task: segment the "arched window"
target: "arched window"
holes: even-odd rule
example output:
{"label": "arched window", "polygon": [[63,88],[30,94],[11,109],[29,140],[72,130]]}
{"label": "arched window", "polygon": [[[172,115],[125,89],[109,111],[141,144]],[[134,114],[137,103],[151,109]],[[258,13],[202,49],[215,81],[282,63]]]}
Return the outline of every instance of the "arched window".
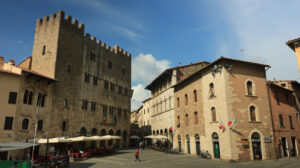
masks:
{"label": "arched window", "polygon": [[80,131],[80,136],[86,136],[86,128],[84,127],[82,127]]}
{"label": "arched window", "polygon": [[119,130],[117,130],[116,134],[117,136],[121,136],[121,131]]}
{"label": "arched window", "polygon": [[185,115],[185,121],[187,127],[188,125],[188,114]]}
{"label": "arched window", "polygon": [[27,130],[28,129],[29,121],[26,117],[24,120],[23,118],[22,124],[22,128],[23,130]]}
{"label": "arched window", "polygon": [[216,121],[216,111],[215,107],[212,107],[211,110],[212,117],[212,121]]}
{"label": "arched window", "polygon": [[253,95],[253,89],[252,91],[253,87],[252,89],[252,83],[253,82],[249,81],[247,83],[247,94],[249,95]]}
{"label": "arched window", "polygon": [[[113,144],[113,140],[109,140],[108,143],[108,145],[112,145]],[[113,130],[109,130],[109,135],[113,135]]]}
{"label": "arched window", "polygon": [[194,112],[194,123],[195,125],[198,124],[198,112]]}
{"label": "arched window", "polygon": [[166,136],[167,134],[168,136],[168,130],[165,128],[164,132]]}
{"label": "arched window", "polygon": [[180,101],[178,96],[177,98],[177,105],[178,109],[180,106]]}
{"label": "arched window", "polygon": [[155,135],[155,131],[153,131],[153,135]]}
{"label": "arched window", "polygon": [[158,131],[157,129],[156,134],[159,135],[159,130]]}
{"label": "arched window", "polygon": [[178,116],[177,119],[177,127],[180,127],[180,116]]}
{"label": "arched window", "polygon": [[97,134],[97,129],[95,128],[94,127],[91,131],[91,135],[94,136],[98,135]]}
{"label": "arched window", "polygon": [[44,121],[40,120],[38,122],[37,130],[42,130],[43,126],[43,122]]}
{"label": "arched window", "polygon": [[185,96],[185,105],[188,105],[188,97],[186,93]]}
{"label": "arched window", "polygon": [[197,102],[197,91],[195,89],[193,93],[194,97],[194,102]]}
{"label": "arched window", "polygon": [[161,128],[160,133],[160,135],[163,135],[163,130]]}
{"label": "arched window", "polygon": [[253,106],[251,106],[250,109],[250,120],[252,121],[256,121],[255,107]]}
{"label": "arched window", "polygon": [[127,131],[124,131],[123,134],[123,147],[127,146],[127,133],[128,135]]}
{"label": "arched window", "polygon": [[102,136],[106,135],[106,130],[104,129],[102,129],[100,133],[101,137]]}
{"label": "arched window", "polygon": [[214,91],[214,84],[212,83],[210,83],[209,87],[209,91],[210,97],[214,97],[215,96]]}

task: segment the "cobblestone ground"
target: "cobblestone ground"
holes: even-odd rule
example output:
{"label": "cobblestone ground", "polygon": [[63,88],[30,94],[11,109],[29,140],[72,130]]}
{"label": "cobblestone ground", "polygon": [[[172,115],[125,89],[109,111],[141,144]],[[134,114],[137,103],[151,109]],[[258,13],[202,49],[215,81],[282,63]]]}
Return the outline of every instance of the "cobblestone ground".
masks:
{"label": "cobblestone ground", "polygon": [[72,168],[99,168],[97,167],[106,168],[136,168],[134,167],[143,168],[165,168],[169,167],[176,168],[191,168],[195,167],[212,168],[248,168],[252,167],[257,168],[300,168],[300,157],[288,158],[281,159],[277,160],[267,161],[257,161],[243,162],[233,163],[224,161],[216,160],[210,160],[202,159],[198,157],[178,154],[169,154],[161,152],[154,151],[148,149],[140,151],[140,156],[141,162],[135,162],[134,154],[135,150],[133,149],[129,149],[127,150],[121,150],[112,155],[103,156],[99,157],[95,157],[80,161],[76,161],[69,166]]}

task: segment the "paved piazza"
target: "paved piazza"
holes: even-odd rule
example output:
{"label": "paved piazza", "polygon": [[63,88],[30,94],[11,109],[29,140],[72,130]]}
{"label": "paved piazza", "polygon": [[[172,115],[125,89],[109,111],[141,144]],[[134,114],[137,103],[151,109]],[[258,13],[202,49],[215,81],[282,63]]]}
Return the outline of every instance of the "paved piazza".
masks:
{"label": "paved piazza", "polygon": [[99,168],[97,167],[106,168],[133,168],[137,167],[142,168],[165,168],[169,167],[176,168],[183,168],[200,167],[207,168],[205,167],[220,168],[246,168],[250,167],[261,168],[273,168],[277,167],[284,168],[300,168],[300,157],[292,158],[286,158],[278,160],[268,161],[254,161],[248,162],[230,163],[225,161],[215,160],[210,160],[202,159],[198,157],[178,154],[168,154],[148,149],[142,150],[140,152],[140,156],[141,162],[135,162],[134,154],[135,150],[133,149],[126,150],[121,150],[112,155],[90,158],[86,160],[73,162],[70,166],[72,168]]}

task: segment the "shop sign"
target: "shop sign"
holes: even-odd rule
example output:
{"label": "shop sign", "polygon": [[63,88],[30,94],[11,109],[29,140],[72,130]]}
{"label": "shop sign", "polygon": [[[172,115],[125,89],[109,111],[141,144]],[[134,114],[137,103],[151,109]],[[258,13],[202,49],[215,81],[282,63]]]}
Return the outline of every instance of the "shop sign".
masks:
{"label": "shop sign", "polygon": [[272,143],[272,138],[270,137],[264,137],[265,144],[266,143]]}
{"label": "shop sign", "polygon": [[241,139],[241,143],[244,145],[248,145],[249,143],[248,139]]}

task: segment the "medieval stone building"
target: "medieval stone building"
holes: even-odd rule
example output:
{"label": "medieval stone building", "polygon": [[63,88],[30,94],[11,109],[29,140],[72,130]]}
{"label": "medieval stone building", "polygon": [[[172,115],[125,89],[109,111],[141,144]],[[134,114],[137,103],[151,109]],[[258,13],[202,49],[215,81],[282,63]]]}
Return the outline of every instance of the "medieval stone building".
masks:
{"label": "medieval stone building", "polygon": [[[63,11],[60,11],[56,14],[52,14],[41,19],[37,19],[35,33],[32,57],[29,57],[16,67],[20,68],[25,73],[34,74],[44,80],[35,80],[43,84],[36,84],[32,78],[22,79],[19,85],[20,88],[17,93],[17,100],[15,118],[13,121],[13,136],[12,140],[19,140],[33,137],[33,129],[32,125],[36,123],[36,102],[28,103],[32,99],[45,99],[46,104],[45,108],[41,108],[41,115],[39,119],[43,119],[43,129],[37,133],[37,137],[47,138],[63,136],[72,137],[82,135],[88,136],[95,135],[104,135],[109,134],[122,136],[122,139],[115,142],[118,146],[127,146],[130,126],[129,122],[130,114],[130,102],[132,94],[131,85],[131,54],[116,46],[112,48],[94,37],[84,33],[84,25],[79,23],[69,15],[65,15]],[[26,119],[28,120],[30,127],[24,132],[20,124]],[[40,91],[36,91],[38,87],[42,87],[42,85],[46,87]],[[10,85],[2,81],[6,86]]]}

